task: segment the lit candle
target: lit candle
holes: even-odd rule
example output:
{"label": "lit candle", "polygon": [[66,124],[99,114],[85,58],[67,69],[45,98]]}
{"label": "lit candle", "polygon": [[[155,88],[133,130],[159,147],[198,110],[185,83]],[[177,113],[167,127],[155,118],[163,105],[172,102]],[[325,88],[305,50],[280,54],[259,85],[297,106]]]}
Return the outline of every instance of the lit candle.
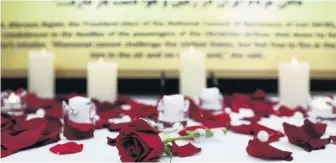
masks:
{"label": "lit candle", "polygon": [[28,87],[29,91],[35,93],[37,96],[45,98],[53,98],[54,96],[54,81],[55,77],[54,68],[54,58],[53,54],[44,50],[37,52],[31,52],[29,53],[28,72]]}
{"label": "lit candle", "polygon": [[4,104],[3,109],[7,111],[22,109],[22,105],[20,96],[18,96],[14,93],[12,93],[7,97],[9,98],[5,98],[3,101]]}
{"label": "lit candle", "polygon": [[206,87],[206,54],[203,52],[196,52],[194,48],[190,48],[189,51],[181,53],[180,58],[181,63],[180,70],[180,94],[190,97],[198,104],[199,104],[199,98],[204,87],[205,89]]}
{"label": "lit candle", "polygon": [[310,103],[310,106],[312,110],[311,111],[314,115],[319,116],[329,116],[333,114],[333,107],[331,103],[332,101],[332,99],[328,97],[314,97]]}
{"label": "lit candle", "polygon": [[279,65],[279,72],[278,76],[280,103],[291,108],[295,108],[299,106],[301,106],[307,108],[308,104],[309,104],[310,94],[310,67],[308,63],[298,62],[296,58],[294,56],[291,63],[283,63]]}
{"label": "lit candle", "polygon": [[117,78],[118,80],[117,71],[117,63],[113,62],[104,62],[102,58],[101,58],[96,62],[89,62],[88,65],[87,83],[88,93],[89,97],[101,101],[105,101],[113,103],[116,100],[117,96]]}

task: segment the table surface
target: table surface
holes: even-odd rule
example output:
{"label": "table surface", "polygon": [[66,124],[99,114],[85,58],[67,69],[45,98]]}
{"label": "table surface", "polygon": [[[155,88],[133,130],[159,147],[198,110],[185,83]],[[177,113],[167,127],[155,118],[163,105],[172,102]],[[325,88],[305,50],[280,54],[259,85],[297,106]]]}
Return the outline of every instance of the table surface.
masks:
{"label": "table surface", "polygon": [[[64,143],[69,141],[62,138],[62,140],[56,143],[33,149],[21,151],[5,158],[1,159],[2,162],[111,162],[120,162],[117,148],[107,145],[107,136],[114,138],[118,135],[118,132],[109,132],[107,129],[95,130],[95,137],[87,140],[75,141],[84,144],[84,148],[82,152],[68,155],[56,155],[50,152],[48,149],[58,143]],[[225,135],[218,129],[214,129],[215,134],[214,137],[206,139],[205,141],[192,143],[196,146],[200,146],[203,150],[198,154],[185,158],[173,157],[172,162],[190,162],[188,161],[201,162],[203,161],[212,162],[264,162],[264,160],[251,157],[247,154],[246,149],[248,142],[252,137],[247,135],[243,135],[229,132]],[[282,150],[292,151],[294,159],[292,162],[336,162],[336,144],[328,144],[324,150],[316,150],[311,152],[307,152],[301,148],[289,143],[286,137],[283,137],[277,142],[270,144]],[[290,118],[283,118],[275,117],[265,118],[260,121],[260,123],[277,130],[283,131],[282,124],[285,121],[292,124],[301,125],[303,124],[303,119],[297,116]],[[330,135],[336,135],[336,122],[327,122],[328,124],[327,131],[323,137],[327,137]],[[149,104],[155,104],[157,98],[153,97],[137,96],[135,99],[141,102]],[[170,162],[168,158],[159,160],[162,162]],[[187,141],[179,141],[178,144],[185,144]],[[188,125],[194,125],[195,122],[188,122]]]}

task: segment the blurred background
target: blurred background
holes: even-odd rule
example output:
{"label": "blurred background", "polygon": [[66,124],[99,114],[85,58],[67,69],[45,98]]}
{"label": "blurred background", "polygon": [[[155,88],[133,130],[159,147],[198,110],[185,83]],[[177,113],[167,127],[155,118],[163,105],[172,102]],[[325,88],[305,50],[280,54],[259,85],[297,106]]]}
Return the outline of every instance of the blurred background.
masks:
{"label": "blurred background", "polygon": [[[114,1],[96,1],[80,0],[76,1],[1,1],[1,8],[1,90],[23,88],[27,88],[27,78],[29,66],[28,53],[36,51],[48,51],[55,56],[55,71],[56,75],[55,86],[56,94],[77,93],[87,93],[87,87],[86,69],[89,62],[96,62],[98,58],[103,58],[107,62],[114,62],[118,64],[118,92],[122,94],[139,94],[158,95],[162,89],[159,83],[165,78],[165,84],[164,93],[170,94],[179,92],[179,72],[180,64],[179,55],[192,47],[196,50],[207,54],[206,70],[208,74],[207,86],[214,86],[214,79],[218,80],[218,86],[223,94],[242,93],[252,93],[258,88],[270,93],[278,93],[278,64],[290,62],[294,56],[300,62],[308,62],[310,66],[310,86],[312,92],[336,92],[336,24],[334,14],[336,6],[336,1],[275,1],[271,3],[260,1],[137,1],[132,0]],[[216,74],[212,78],[210,74]]]}

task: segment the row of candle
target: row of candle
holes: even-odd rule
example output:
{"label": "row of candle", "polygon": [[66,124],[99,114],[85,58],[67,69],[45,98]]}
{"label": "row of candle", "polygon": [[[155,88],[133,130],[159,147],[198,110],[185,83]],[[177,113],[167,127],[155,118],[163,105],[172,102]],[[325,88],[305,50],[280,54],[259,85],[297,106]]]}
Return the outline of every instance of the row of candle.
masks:
{"label": "row of candle", "polygon": [[[294,58],[290,63],[280,63],[278,69],[279,90],[280,102],[282,104],[294,108],[298,106],[302,106],[307,107],[310,99],[310,88],[309,63],[300,63]],[[89,62],[87,66],[87,84],[88,96],[102,101],[115,102],[117,95],[117,90],[118,68],[117,63],[113,62],[105,62],[101,59],[97,61]],[[180,58],[181,63],[180,68],[180,94],[191,97],[197,102],[203,88],[206,88],[206,54],[190,47],[189,51],[181,53]],[[36,93],[38,96],[46,98],[52,98],[54,95],[54,80],[55,76],[54,71],[54,57],[51,52],[42,51],[40,52],[32,52],[29,54],[28,83],[28,87],[29,91]]]}

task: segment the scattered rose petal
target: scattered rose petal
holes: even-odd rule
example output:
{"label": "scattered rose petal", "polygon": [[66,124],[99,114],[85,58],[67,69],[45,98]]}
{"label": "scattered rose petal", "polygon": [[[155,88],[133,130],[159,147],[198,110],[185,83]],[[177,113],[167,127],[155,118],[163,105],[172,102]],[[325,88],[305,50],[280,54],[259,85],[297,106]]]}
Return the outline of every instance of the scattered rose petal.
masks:
{"label": "scattered rose petal", "polygon": [[278,110],[278,114],[277,115],[281,117],[290,117],[295,116],[293,115],[297,112],[303,113],[301,114],[305,117],[308,117],[308,113],[307,112],[304,108],[300,107],[298,107],[294,109],[289,108],[286,106],[282,106],[284,105],[280,106]]}
{"label": "scattered rose petal", "polygon": [[264,143],[257,140],[250,140],[246,149],[247,152],[250,156],[267,160],[282,160],[291,161],[293,160],[292,153],[287,151],[283,151],[271,146],[267,143]]}
{"label": "scattered rose petal", "polygon": [[321,123],[312,123],[310,120],[306,119],[304,121],[304,125],[302,127],[305,132],[312,138],[320,138],[325,133],[327,126],[327,124]]}
{"label": "scattered rose petal", "polygon": [[123,127],[128,125],[130,123],[128,122],[126,123],[109,123],[108,126],[109,131],[120,131],[121,127],[122,129]]}
{"label": "scattered rose petal", "polygon": [[196,154],[200,152],[201,150],[201,148],[198,148],[193,145],[194,144],[189,143],[185,145],[181,146],[179,146],[174,142],[171,143],[173,144],[168,146],[170,147],[172,153],[174,156],[185,157],[191,156]]}
{"label": "scattered rose petal", "polygon": [[261,120],[262,117],[257,115],[256,116],[250,117],[245,117],[240,120],[243,120],[253,122],[257,122]]}
{"label": "scattered rose petal", "polygon": [[58,144],[50,148],[50,151],[55,154],[59,155],[68,154],[78,153],[82,151],[83,149],[83,144],[78,144],[75,142],[69,142],[62,144]]}
{"label": "scattered rose petal", "polygon": [[187,127],[180,131],[179,132],[178,134],[182,136],[188,135],[187,131],[193,131],[197,129],[206,129],[206,127],[202,126],[189,126],[191,127]]}
{"label": "scattered rose petal", "polygon": [[336,136],[330,136],[330,139],[334,142],[332,143],[336,143]]}
{"label": "scattered rose petal", "polygon": [[318,123],[313,123],[307,119],[306,119],[303,126],[298,127],[298,126],[291,125],[287,123],[283,123],[284,130],[290,143],[301,147],[307,151],[309,152],[313,150],[322,149],[324,149],[326,144],[330,143],[330,139],[320,139],[320,138],[324,133],[326,129],[326,124]]}
{"label": "scattered rose petal", "polygon": [[115,146],[116,142],[116,138],[113,138],[107,137],[107,144],[111,146]]}

